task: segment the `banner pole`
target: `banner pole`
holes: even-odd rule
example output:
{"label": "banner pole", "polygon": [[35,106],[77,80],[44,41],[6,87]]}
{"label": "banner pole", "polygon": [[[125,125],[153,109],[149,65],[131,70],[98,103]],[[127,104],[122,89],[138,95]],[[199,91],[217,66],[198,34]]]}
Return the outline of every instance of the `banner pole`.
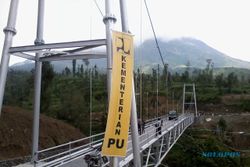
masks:
{"label": "banner pole", "polygon": [[[116,19],[112,13],[111,10],[111,4],[110,0],[105,0],[105,15],[103,19],[104,24],[105,22],[106,30],[106,43],[107,61],[107,82],[108,98],[109,102],[110,100],[111,85],[112,65],[113,56],[112,53],[112,37],[111,30],[113,25],[116,21]],[[110,158],[111,166],[113,167],[117,167],[118,165],[118,159],[114,157],[112,157]]]}
{"label": "banner pole", "polygon": [[[131,129],[133,152],[133,156],[134,166],[137,167],[141,167],[141,161],[139,145],[138,125],[137,119],[136,104],[135,96],[134,83],[134,78],[133,76],[132,83],[132,95],[131,116]],[[120,0],[120,7],[121,17],[122,27],[122,31],[127,33],[129,32],[127,16],[127,11],[126,7],[125,0]]]}

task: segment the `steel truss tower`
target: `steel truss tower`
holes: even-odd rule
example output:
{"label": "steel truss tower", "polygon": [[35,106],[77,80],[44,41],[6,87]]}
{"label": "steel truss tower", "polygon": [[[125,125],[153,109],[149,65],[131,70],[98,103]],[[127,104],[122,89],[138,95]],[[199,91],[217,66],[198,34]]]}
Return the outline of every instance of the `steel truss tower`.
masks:
{"label": "steel truss tower", "polygon": [[[196,94],[195,88],[195,84],[184,84],[183,89],[183,101],[182,110],[182,114],[186,113],[187,108],[193,107],[194,109],[195,118],[196,117],[198,117],[197,109]],[[189,100],[189,102],[186,101]]]}

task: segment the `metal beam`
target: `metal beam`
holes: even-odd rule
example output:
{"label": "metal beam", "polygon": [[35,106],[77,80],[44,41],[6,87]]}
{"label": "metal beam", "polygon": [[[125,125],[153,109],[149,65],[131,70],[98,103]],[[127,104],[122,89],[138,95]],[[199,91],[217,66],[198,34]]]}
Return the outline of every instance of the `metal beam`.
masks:
{"label": "metal beam", "polygon": [[[108,102],[110,99],[110,95],[112,84],[111,76],[112,74],[112,64],[113,60],[112,45],[112,35],[111,31],[115,22],[116,22],[116,19],[112,13],[112,4],[110,0],[105,0],[105,15],[103,19],[104,25],[105,23],[106,33],[106,43],[107,61],[107,84],[108,98]],[[113,167],[119,166],[118,165],[118,158],[114,157],[110,157],[111,165]]]}
{"label": "metal beam", "polygon": [[160,160],[162,154],[162,150],[164,141],[164,134],[161,139],[162,140],[161,143],[159,153],[158,160]]}
{"label": "metal beam", "polygon": [[112,67],[113,58],[112,49],[112,35],[111,31],[115,22],[116,22],[116,19],[113,13],[112,12],[111,4],[112,4],[110,0],[105,0],[105,15],[103,19],[104,24],[105,22],[106,32],[106,43],[107,61],[107,82],[108,96],[108,100],[110,96],[111,85],[112,85],[111,81]]}
{"label": "metal beam", "polygon": [[19,0],[11,0],[11,2],[9,12],[7,27],[4,29],[5,37],[4,44],[2,52],[1,64],[0,69],[0,116],[1,114],[3,99],[4,92],[6,81],[7,76],[9,61],[10,57],[9,50],[12,44],[13,37],[16,33],[15,27],[16,23],[17,13]]}
{"label": "metal beam", "polygon": [[9,53],[24,52],[34,51],[46,49],[56,49],[65,48],[82,47],[87,47],[88,50],[90,47],[91,46],[96,47],[104,45],[106,45],[106,40],[104,39],[97,39],[95,40],[77,41],[70,42],[54,43],[45,44],[39,45],[31,45],[23,46],[11,47],[9,51]]}
{"label": "metal beam", "polygon": [[18,57],[25,58],[26,59],[35,61],[35,56],[30,55],[25,53],[20,53],[22,52],[18,53],[13,53],[13,55]]}
{"label": "metal beam", "polygon": [[186,92],[185,87],[186,89],[186,84],[184,84],[183,89],[183,99],[182,110],[182,114],[186,113],[185,112],[185,90]]}
{"label": "metal beam", "polygon": [[145,166],[148,166],[149,159],[151,151],[152,146],[152,144],[149,148],[146,161]]}
{"label": "metal beam", "polygon": [[[131,111],[131,131],[132,139],[133,153],[134,159],[133,157],[134,166],[137,167],[141,167],[141,160],[139,144],[138,126],[137,115],[136,105],[134,85],[134,78],[133,76],[132,83],[132,94]],[[125,0],[120,0],[120,7],[122,26],[122,31],[128,33],[129,33],[129,29],[127,17],[127,10]]]}
{"label": "metal beam", "polygon": [[195,84],[193,84],[193,91],[194,95],[193,93],[194,98],[195,112],[195,117],[197,117],[198,116],[197,109],[196,97]]}
{"label": "metal beam", "polygon": [[38,60],[43,62],[46,61],[56,61],[65,60],[82,59],[96,59],[107,58],[107,57],[106,53],[78,53],[76,54],[70,54],[60,55],[62,54],[58,55],[54,55],[42,57],[38,58],[40,59]]}
{"label": "metal beam", "polygon": [[[37,160],[38,162],[38,155],[37,155],[39,147],[39,140],[40,112],[41,94],[41,90],[42,70],[42,62],[39,62],[38,60],[42,55],[42,53],[36,53],[35,69],[34,90],[34,98],[33,117],[33,124],[32,143],[32,156],[31,161],[34,165],[35,167]],[[44,42],[43,39],[44,18],[44,12],[45,4],[45,0],[39,0],[38,3],[38,8],[37,27],[37,33],[35,43],[36,46],[42,46]]]}
{"label": "metal beam", "polygon": [[187,121],[187,125],[185,127],[173,142],[170,146],[169,149],[168,149],[157,163],[155,166],[156,167],[158,167],[161,163],[162,161],[170,150],[178,140],[182,134],[186,129],[187,128],[193,123],[192,117],[189,117],[185,119],[182,121]]}
{"label": "metal beam", "polygon": [[64,52],[69,53],[74,53],[89,49],[90,49],[101,46],[103,45],[91,45],[89,46],[81,47],[76,49],[66,50],[62,51]]}

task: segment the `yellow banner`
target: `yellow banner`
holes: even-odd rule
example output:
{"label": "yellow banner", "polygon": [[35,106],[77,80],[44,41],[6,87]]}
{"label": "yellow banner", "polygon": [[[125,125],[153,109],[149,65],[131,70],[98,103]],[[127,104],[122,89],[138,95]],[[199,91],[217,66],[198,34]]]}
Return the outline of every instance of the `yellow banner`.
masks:
{"label": "yellow banner", "polygon": [[105,135],[102,148],[102,154],[109,156],[119,156],[123,157],[126,156],[127,144],[130,119],[131,104],[132,96],[132,88],[133,66],[133,56],[134,52],[133,43],[133,36],[125,33],[117,32],[113,31],[113,37],[112,35],[113,45],[113,61],[112,78],[111,95],[110,93],[109,109]]}

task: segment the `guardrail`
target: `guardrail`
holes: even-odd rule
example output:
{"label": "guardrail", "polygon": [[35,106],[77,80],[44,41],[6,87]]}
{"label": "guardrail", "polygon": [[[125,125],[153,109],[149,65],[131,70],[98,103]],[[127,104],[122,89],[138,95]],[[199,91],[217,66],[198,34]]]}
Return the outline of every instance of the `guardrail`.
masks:
{"label": "guardrail", "polygon": [[[143,159],[145,160],[143,163],[144,166],[148,166],[150,161],[148,156],[150,155],[151,157],[155,154],[159,154],[161,155],[159,159],[160,162],[182,134],[188,126],[192,124],[194,119],[193,118],[193,113],[192,115],[186,114],[187,115],[183,115],[177,120],[166,121],[164,122],[161,130],[151,126],[151,129],[148,130],[147,133],[141,135],[140,138],[140,150],[142,155],[146,155],[146,158]],[[119,166],[126,166],[132,163],[133,157],[132,149],[130,146],[127,151],[127,157],[121,160]],[[153,152],[153,149],[150,148],[155,148],[157,147],[162,147],[157,150],[160,152]],[[156,166],[157,162],[153,162],[155,163],[151,163],[152,166]],[[164,138],[165,143],[161,143],[161,140],[162,142]],[[164,148],[166,149],[163,149],[163,145],[165,145]],[[169,140],[169,144],[167,141],[165,140]],[[156,161],[158,157],[155,157]]]}
{"label": "guardrail", "polygon": [[[94,155],[99,158],[103,158],[101,155],[100,151],[102,143],[104,137],[104,133],[100,133],[95,135],[77,140],[43,150],[37,152],[38,158],[36,162],[36,166],[41,167],[61,166],[71,162],[82,157],[83,159],[87,155]],[[163,134],[156,136],[160,130],[156,127],[156,123],[160,120],[157,118],[155,118],[145,122],[145,133],[143,133],[139,136],[141,152],[150,147],[150,142],[152,144],[160,138]],[[168,116],[160,117],[163,121],[162,130],[161,128],[162,133],[165,133],[170,131],[183,121],[189,116],[186,115],[181,115],[178,120],[174,121],[168,121]],[[127,155],[125,158],[119,158],[120,164],[127,164],[133,159],[133,155],[132,144],[131,136],[129,136]],[[104,163],[103,161],[101,166],[107,166],[109,163],[109,159],[105,157],[106,159]]]}
{"label": "guardrail", "polygon": [[34,163],[39,164],[36,166],[45,166],[44,163],[47,166],[51,166],[55,165],[59,163],[63,163],[63,161],[69,161],[69,159],[72,159],[76,157],[84,154],[94,150],[102,143],[104,135],[104,133],[100,133],[95,135],[70,142],[60,145],[46,149],[39,151],[36,153],[38,156],[38,160]]}

